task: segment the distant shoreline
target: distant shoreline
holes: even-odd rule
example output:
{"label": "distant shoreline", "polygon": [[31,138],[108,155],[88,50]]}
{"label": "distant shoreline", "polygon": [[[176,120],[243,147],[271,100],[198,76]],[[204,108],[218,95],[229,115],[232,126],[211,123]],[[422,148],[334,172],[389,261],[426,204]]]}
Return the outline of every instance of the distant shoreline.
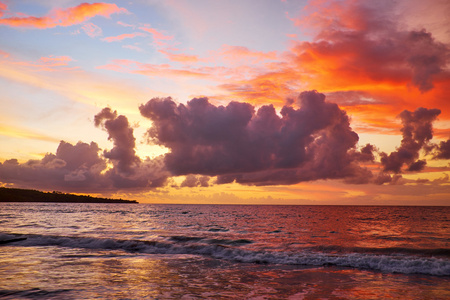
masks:
{"label": "distant shoreline", "polygon": [[35,190],[23,189],[10,188],[0,187],[0,202],[36,202],[63,203],[115,203],[136,204],[140,203],[135,200],[110,199],[108,198],[94,197],[87,195],[77,195],[59,192],[56,191],[52,192],[44,192]]}

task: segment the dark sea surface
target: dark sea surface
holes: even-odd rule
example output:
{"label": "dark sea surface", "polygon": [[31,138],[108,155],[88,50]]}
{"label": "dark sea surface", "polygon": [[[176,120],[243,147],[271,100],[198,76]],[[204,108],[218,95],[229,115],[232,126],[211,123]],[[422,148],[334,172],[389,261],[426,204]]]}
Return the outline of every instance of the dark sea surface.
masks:
{"label": "dark sea surface", "polygon": [[92,204],[35,203],[0,203],[0,298],[11,299],[450,299],[450,207],[376,207],[354,206],[265,206],[209,205]]}

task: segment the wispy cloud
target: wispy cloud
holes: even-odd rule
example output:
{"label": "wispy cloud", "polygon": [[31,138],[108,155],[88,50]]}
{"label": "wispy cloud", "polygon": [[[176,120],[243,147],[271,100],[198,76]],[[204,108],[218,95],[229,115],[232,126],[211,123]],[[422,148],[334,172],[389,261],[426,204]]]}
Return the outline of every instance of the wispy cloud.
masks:
{"label": "wispy cloud", "polygon": [[132,24],[128,24],[124,22],[120,21],[118,21],[117,24],[125,27],[130,27],[134,29],[136,26]]}
{"label": "wispy cloud", "polygon": [[147,36],[147,34],[139,32],[133,32],[135,33],[123,34],[116,36],[106,37],[102,39],[103,41],[110,42],[119,42],[125,39],[128,39],[138,37],[142,37]]}
{"label": "wispy cloud", "polygon": [[159,52],[163,54],[170,60],[175,62],[179,62],[188,64],[192,63],[196,63],[202,60],[196,55],[192,55],[180,53],[174,53],[167,50],[159,50]]}
{"label": "wispy cloud", "polygon": [[98,26],[92,23],[87,23],[82,26],[83,31],[90,37],[92,38],[96,37],[101,36],[103,32],[101,28]]}
{"label": "wispy cloud", "polygon": [[30,139],[44,141],[55,143],[56,142],[57,144],[60,140],[57,138],[44,134],[38,132],[29,128],[20,127],[7,125],[3,124],[0,124],[0,135],[2,135],[17,138],[26,139]]}
{"label": "wispy cloud", "polygon": [[19,66],[27,67],[33,70],[42,71],[66,71],[78,69],[77,65],[73,67],[69,66],[70,62],[75,61],[69,56],[55,56],[51,55],[46,57],[42,57],[37,61],[32,62],[11,60],[8,63]]}
{"label": "wispy cloud", "polygon": [[141,30],[149,33],[152,34],[152,35],[154,42],[157,46],[163,46],[167,45],[167,43],[163,41],[166,41],[171,40],[175,37],[166,35],[164,33],[154,28],[153,28],[148,24],[143,24],[145,25],[138,28]]}
{"label": "wispy cloud", "polygon": [[121,47],[125,48],[140,52],[141,52],[145,51],[140,47],[135,45],[124,45]]}
{"label": "wispy cloud", "polygon": [[130,73],[139,74],[147,76],[172,77],[184,77],[207,78],[211,74],[207,72],[204,72],[200,69],[181,69],[173,68],[168,64],[149,64],[143,63],[136,61],[123,59],[121,60],[114,60],[110,63],[102,66],[96,67],[100,69],[113,70],[111,71]]}
{"label": "wispy cloud", "polygon": [[[41,17],[29,16],[23,16],[23,15],[4,18],[0,18],[0,25],[4,25],[14,27],[23,27],[43,29],[59,26],[69,26],[81,23],[96,16],[108,17],[113,14],[118,13],[127,13],[128,11],[124,8],[119,8],[116,4],[106,3],[83,3],[77,6],[64,9],[54,9],[45,16]],[[4,4],[2,8],[6,8]]]}
{"label": "wispy cloud", "polygon": [[255,51],[250,50],[246,47],[240,46],[236,46],[224,45],[217,53],[215,56],[219,57],[228,61],[232,63],[242,63],[251,64],[260,63],[264,61],[273,60],[277,60],[277,53],[274,51],[269,52]]}

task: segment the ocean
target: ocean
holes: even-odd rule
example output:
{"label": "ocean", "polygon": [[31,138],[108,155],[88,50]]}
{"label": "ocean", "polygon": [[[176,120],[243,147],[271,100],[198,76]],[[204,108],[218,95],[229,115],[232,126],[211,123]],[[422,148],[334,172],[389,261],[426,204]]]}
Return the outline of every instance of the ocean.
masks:
{"label": "ocean", "polygon": [[450,299],[450,207],[285,206],[125,204],[15,203],[0,203],[0,298],[5,299]]}

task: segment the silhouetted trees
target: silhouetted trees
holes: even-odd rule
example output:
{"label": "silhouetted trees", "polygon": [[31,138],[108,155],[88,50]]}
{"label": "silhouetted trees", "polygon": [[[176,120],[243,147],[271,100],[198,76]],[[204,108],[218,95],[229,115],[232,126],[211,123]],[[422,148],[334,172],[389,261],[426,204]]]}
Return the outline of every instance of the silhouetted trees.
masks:
{"label": "silhouetted trees", "polygon": [[107,198],[94,197],[87,195],[76,195],[64,193],[58,191],[48,192],[43,192],[35,190],[10,188],[0,187],[0,202],[51,202],[74,203],[139,203],[134,200],[111,199]]}

